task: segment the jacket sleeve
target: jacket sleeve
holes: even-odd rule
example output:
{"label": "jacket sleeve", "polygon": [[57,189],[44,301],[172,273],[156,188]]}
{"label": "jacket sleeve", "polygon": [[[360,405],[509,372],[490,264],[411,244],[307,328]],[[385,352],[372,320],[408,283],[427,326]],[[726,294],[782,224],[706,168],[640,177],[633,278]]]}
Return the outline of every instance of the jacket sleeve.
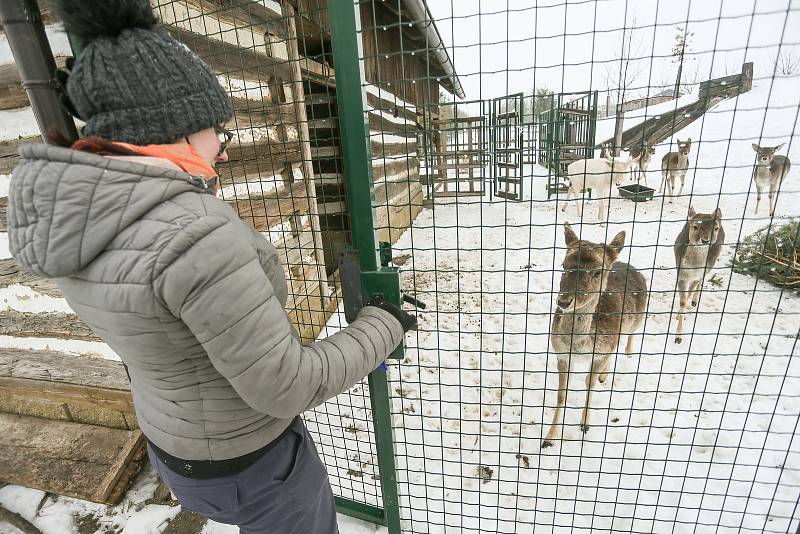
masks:
{"label": "jacket sleeve", "polygon": [[314,407],[348,389],[374,369],[403,339],[402,325],[390,314],[374,307],[366,307],[351,325],[324,339],[303,347],[292,333],[292,326],[263,269],[243,222],[219,216],[208,215],[198,219],[183,228],[161,252],[154,268],[153,282],[156,298],[187,326],[204,348],[214,366],[231,384],[244,401],[255,409],[274,417],[289,418]]}

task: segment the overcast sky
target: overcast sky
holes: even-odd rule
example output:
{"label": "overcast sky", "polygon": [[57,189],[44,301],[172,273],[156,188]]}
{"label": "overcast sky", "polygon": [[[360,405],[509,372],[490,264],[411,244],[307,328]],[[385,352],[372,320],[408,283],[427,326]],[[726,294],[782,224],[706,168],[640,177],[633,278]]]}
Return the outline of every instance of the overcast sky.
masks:
{"label": "overcast sky", "polygon": [[634,20],[633,41],[639,45],[640,60],[637,66],[642,72],[636,84],[640,93],[657,92],[662,86],[674,83],[677,67],[672,63],[671,52],[677,24],[694,33],[691,58],[684,70],[690,77],[697,68],[699,80],[741,72],[742,63],[753,60],[756,78],[773,75],[767,66],[779,43],[798,54],[800,39],[800,0],[588,0],[426,0],[458,73],[468,99],[484,99],[545,86],[559,92],[607,88],[606,71],[614,71],[622,50],[623,28],[631,28]]}

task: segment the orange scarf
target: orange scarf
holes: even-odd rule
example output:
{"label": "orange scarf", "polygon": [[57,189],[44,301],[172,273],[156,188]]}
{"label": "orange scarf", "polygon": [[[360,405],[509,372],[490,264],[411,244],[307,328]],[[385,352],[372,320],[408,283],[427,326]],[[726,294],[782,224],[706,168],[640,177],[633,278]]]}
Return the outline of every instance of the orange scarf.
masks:
{"label": "orange scarf", "polygon": [[195,149],[189,143],[163,144],[154,144],[142,146],[104,140],[98,137],[89,137],[79,139],[70,147],[76,150],[95,153],[102,155],[106,154],[111,155],[139,155],[160,158],[170,161],[184,171],[194,176],[201,176],[208,179],[219,175],[213,166],[209,165]]}

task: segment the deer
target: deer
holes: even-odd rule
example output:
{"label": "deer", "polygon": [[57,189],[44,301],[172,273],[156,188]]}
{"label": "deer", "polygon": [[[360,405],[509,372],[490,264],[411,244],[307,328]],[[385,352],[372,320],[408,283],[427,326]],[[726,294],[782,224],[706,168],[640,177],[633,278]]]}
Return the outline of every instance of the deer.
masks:
{"label": "deer", "polygon": [[680,178],[681,185],[679,195],[682,193],[689,164],[689,155],[692,141],[690,137],[685,143],[677,138],[678,148],[678,152],[669,152],[662,158],[661,165],[662,178],[658,193],[666,192],[665,188],[668,181],[670,190],[670,203],[674,194],[675,182],[676,178]]}
{"label": "deer", "polygon": [[655,154],[655,148],[649,143],[645,143],[644,145],[638,146],[634,146],[624,149],[628,153],[630,158],[636,162],[636,165],[634,166],[635,176],[638,179],[644,178],[644,184],[647,185],[646,173],[653,154]]}
{"label": "deer", "polygon": [[783,147],[784,142],[774,147],[762,147],[757,144],[753,143],[752,146],[757,155],[752,177],[757,189],[757,198],[755,212],[757,215],[763,190],[768,187],[769,189],[768,197],[770,206],[768,215],[773,216],[774,212],[774,199],[775,193],[779,190],[783,180],[788,173],[791,167],[791,163],[788,157],[774,154]]}
{"label": "deer", "polygon": [[578,204],[578,194],[590,189],[598,200],[598,220],[601,224],[608,219],[610,211],[609,201],[612,185],[618,186],[622,184],[624,176],[631,171],[633,164],[632,160],[623,161],[619,159],[593,158],[578,160],[568,165],[567,173],[570,183],[562,208],[562,212],[566,211],[567,204],[574,194],[576,210],[579,216],[582,211]]}
{"label": "deer", "polygon": [[679,296],[679,304],[678,319],[675,343],[680,344],[683,338],[684,330],[684,318],[688,300],[693,308],[698,307],[700,290],[707,274],[715,265],[720,256],[725,238],[725,234],[722,224],[722,213],[719,207],[711,214],[697,213],[694,208],[690,206],[688,219],[676,239],[674,246],[674,252],[677,271],[677,289]]}
{"label": "deer", "polygon": [[606,142],[600,145],[600,153],[599,157],[602,158],[608,159],[612,154],[610,147],[610,143]]}
{"label": "deer", "polygon": [[605,383],[608,374],[612,356],[617,350],[622,336],[627,334],[626,353],[633,353],[633,336],[643,323],[648,295],[648,288],[644,277],[634,266],[617,260],[625,243],[626,233],[622,230],[607,244],[579,239],[569,224],[564,223],[564,233],[567,252],[563,263],[556,309],[551,329],[550,341],[556,355],[559,376],[557,404],[550,428],[542,447],[551,447],[559,435],[559,425],[565,404],[570,368],[577,362],[590,369],[586,379],[586,397],[580,426],[584,434],[589,430],[592,392],[596,383]]}

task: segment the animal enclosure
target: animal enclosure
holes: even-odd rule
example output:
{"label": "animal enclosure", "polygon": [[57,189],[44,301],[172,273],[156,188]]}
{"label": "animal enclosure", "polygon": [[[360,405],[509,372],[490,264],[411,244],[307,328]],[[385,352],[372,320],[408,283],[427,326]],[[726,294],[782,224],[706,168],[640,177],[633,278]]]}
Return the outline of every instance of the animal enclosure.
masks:
{"label": "animal enclosure", "polygon": [[[230,162],[221,166],[222,198],[278,248],[291,287],[287,310],[305,343],[345,327],[345,299],[377,286],[418,316],[419,328],[408,334],[401,354],[346,393],[303,415],[327,469],[340,512],[386,526],[391,534],[580,532],[673,533],[795,532],[800,526],[800,185],[790,160],[800,158],[798,122],[800,4],[787,0],[560,1],[508,0],[152,0],[166,30],[208,61],[228,89],[236,110]],[[99,380],[93,396],[113,388],[114,404],[98,396],[63,400],[78,423],[136,429],[130,397],[119,362],[106,361],[115,384]],[[9,363],[0,412],[18,413],[29,402],[29,416],[64,420],[60,405],[33,398],[37,388],[16,386],[31,377],[14,377]],[[4,329],[3,336],[56,339],[53,308]],[[22,307],[32,291],[59,298],[53,282],[18,275],[12,262],[4,266],[5,286],[24,285],[28,293],[7,297]],[[358,256],[361,278],[348,285],[342,253]],[[102,345],[71,315],[69,337]],[[12,165],[19,140],[3,142],[2,164]],[[25,361],[43,362],[43,350],[25,348]]]}

